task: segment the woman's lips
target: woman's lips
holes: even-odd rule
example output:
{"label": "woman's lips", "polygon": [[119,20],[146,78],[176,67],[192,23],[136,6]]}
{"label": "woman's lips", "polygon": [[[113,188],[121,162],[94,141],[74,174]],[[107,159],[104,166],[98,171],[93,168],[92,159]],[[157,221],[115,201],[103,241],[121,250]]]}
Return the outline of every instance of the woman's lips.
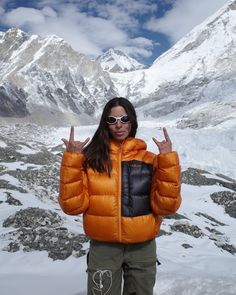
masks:
{"label": "woman's lips", "polygon": [[122,131],[118,132],[115,132],[115,135],[120,136],[121,136],[125,133]]}

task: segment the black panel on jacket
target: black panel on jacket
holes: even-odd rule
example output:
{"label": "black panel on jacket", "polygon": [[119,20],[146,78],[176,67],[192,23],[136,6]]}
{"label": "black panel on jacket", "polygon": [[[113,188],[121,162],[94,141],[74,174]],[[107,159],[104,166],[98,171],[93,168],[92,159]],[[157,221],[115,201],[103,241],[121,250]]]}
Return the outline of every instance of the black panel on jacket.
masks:
{"label": "black panel on jacket", "polygon": [[151,185],[152,179],[152,174],[153,168],[151,164],[147,164],[141,161],[133,160],[131,161],[122,161],[122,189],[121,204],[122,202],[121,208],[122,212],[121,213],[122,216],[132,217],[136,216],[145,215],[151,213],[150,200]]}

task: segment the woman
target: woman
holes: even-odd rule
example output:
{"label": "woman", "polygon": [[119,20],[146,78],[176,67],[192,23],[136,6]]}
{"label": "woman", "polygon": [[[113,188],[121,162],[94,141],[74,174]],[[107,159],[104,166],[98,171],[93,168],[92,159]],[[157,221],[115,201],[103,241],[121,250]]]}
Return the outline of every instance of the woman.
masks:
{"label": "woman", "polygon": [[123,289],[123,294],[152,295],[156,274],[156,249],[155,238],[159,231],[163,216],[175,213],[181,203],[180,190],[180,168],[177,153],[172,151],[172,144],[165,127],[163,130],[165,139],[161,143],[154,138],[153,139],[159,150],[159,156],[146,150],[146,143],[142,140],[135,138],[137,127],[136,113],[132,104],[126,98],[118,97],[112,99],[105,105],[98,128],[89,144],[85,147],[88,142],[89,138],[82,142],[74,140],[74,130],[72,126],[69,140],[62,139],[66,147],[61,166],[61,172],[59,202],[61,207],[65,213],[73,215],[83,213],[84,231],[91,238],[88,262],[88,294],[116,295],[121,294]]}

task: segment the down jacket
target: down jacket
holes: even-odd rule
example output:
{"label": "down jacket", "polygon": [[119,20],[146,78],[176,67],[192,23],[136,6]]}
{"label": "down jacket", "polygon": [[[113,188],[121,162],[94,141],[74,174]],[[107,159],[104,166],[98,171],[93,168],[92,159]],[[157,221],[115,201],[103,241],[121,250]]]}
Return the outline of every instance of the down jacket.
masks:
{"label": "down jacket", "polygon": [[146,150],[146,143],[142,140],[134,138],[127,138],[121,146],[112,141],[110,143],[110,155],[112,162],[112,172],[110,177],[105,173],[99,173],[89,168],[85,173],[82,166],[83,162],[83,154],[79,153],[64,152],[62,160],[60,174],[60,184],[59,203],[64,212],[71,215],[83,214],[84,231],[90,238],[99,241],[127,243],[137,243],[153,239],[158,234],[162,218],[165,215],[174,214],[180,205],[181,201],[180,192],[180,168],[177,152],[156,155]]}

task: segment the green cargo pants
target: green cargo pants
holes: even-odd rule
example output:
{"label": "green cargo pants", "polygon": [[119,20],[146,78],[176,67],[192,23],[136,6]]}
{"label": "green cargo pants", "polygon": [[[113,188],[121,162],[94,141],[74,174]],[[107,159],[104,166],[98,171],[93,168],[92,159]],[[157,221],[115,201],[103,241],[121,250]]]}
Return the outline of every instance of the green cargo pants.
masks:
{"label": "green cargo pants", "polygon": [[[121,293],[124,295],[152,295],[156,276],[156,243],[154,238],[153,240],[141,243],[133,244],[110,243],[93,241],[90,242],[90,249],[88,257],[88,290],[87,295],[121,295]],[[123,285],[122,282],[122,274],[123,276]]]}

